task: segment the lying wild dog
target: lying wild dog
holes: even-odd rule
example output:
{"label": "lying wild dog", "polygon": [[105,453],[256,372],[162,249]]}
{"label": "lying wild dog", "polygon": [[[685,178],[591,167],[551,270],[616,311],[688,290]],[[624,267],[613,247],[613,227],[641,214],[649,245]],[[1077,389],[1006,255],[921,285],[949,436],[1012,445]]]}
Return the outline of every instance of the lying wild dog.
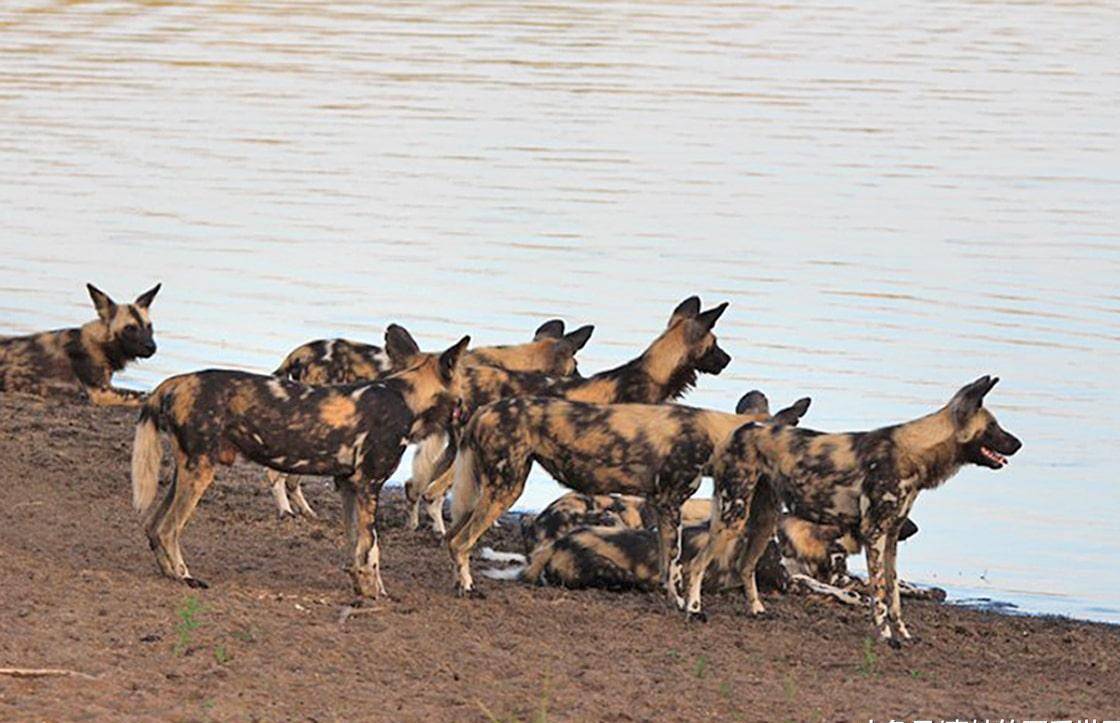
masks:
{"label": "lying wild dog", "polygon": [[[473,411],[501,399],[524,396],[544,396],[597,404],[633,403],[656,404],[679,398],[695,384],[698,373],[718,375],[730,361],[730,356],[719,346],[712,329],[726,308],[726,303],[702,312],[700,299],[694,295],[680,303],[671,314],[667,327],[640,356],[621,366],[584,378],[557,378],[539,374],[510,372],[490,366],[474,367],[464,370],[460,386],[465,421]],[[442,535],[445,531],[442,514],[443,498],[455,480],[449,468],[428,486],[422,497],[435,531]],[[414,527],[418,525],[418,513],[414,512]]]}
{"label": "lying wild dog", "polygon": [[[999,380],[987,375],[960,389],[942,409],[913,421],[868,432],[829,434],[791,427],[743,426],[722,443],[711,460],[715,493],[709,545],[689,566],[688,615],[702,619],[701,588],[705,571],[716,551],[746,530],[747,550],[744,560],[747,600],[752,614],[764,612],[753,577],[754,564],[772,537],[779,513],[775,496],[798,518],[836,526],[853,536],[866,551],[874,624],[881,639],[899,645],[895,633],[905,640],[911,637],[902,619],[896,560],[899,532],[919,492],[941,485],[967,463],[1000,470],[1023,443],[1000,427],[994,416],[982,406],[984,397]],[[757,492],[765,492],[767,499],[756,500]]]}
{"label": "lying wild dog", "polygon": [[209,370],[172,377],[159,385],[143,405],[136,430],[132,459],[133,502],[138,511],[148,510],[155,497],[162,454],[161,433],[169,438],[175,459],[175,473],[167,493],[147,521],[146,532],[162,573],[196,588],[206,585],[190,575],[179,544],[182,530],[214,475],[216,463],[231,465],[239,453],[253,462],[287,473],[333,476],[343,501],[343,516],[353,548],[352,583],[358,595],[377,597],[386,593],[381,579],[377,519],[378,495],[383,484],[395,471],[408,442],[446,429],[457,403],[449,391],[456,363],[470,340],[466,337],[441,354],[419,354],[409,367],[383,380],[346,385],[315,387],[273,377],[229,370]]}
{"label": "lying wild dog", "polygon": [[[275,376],[310,385],[347,384],[379,379],[407,367],[420,351],[413,339],[398,326],[386,331],[384,347],[340,339],[323,339],[307,343],[293,350],[275,372]],[[595,327],[585,326],[567,335],[563,320],[553,319],[540,326],[531,341],[525,344],[474,348],[464,353],[459,362],[459,367],[481,364],[489,364],[512,369],[567,375],[577,373],[575,355],[586,343]],[[267,476],[280,516],[296,516],[288,497],[295,500],[299,512],[310,517],[316,516],[303,495],[299,477],[269,470]],[[421,441],[420,452],[414,457],[413,466],[430,464],[445,445],[441,434]],[[412,492],[411,480],[405,492]],[[413,492],[410,498],[414,499],[419,492]]]}
{"label": "lying wild dog", "polygon": [[151,357],[157,351],[148,309],[160,289],[160,283],[137,297],[132,304],[117,305],[108,295],[88,283],[87,287],[99,318],[80,327],[45,332],[28,336],[0,339],[0,391],[23,391],[41,394],[61,393],[87,397],[93,404],[138,406],[143,395],[135,391],[114,388],[111,384],[112,375],[135,359]]}
{"label": "lying wild dog", "polygon": [[[652,529],[656,527],[656,515],[654,509],[644,497],[632,495],[589,495],[570,491],[555,500],[536,516],[526,515],[521,518],[521,532],[526,554],[530,555],[538,546],[558,539],[566,532],[577,527],[600,526],[620,526],[635,529]],[[681,524],[687,526],[702,522],[706,524],[710,517],[711,501],[705,498],[690,498],[681,506]],[[736,405],[735,413],[739,415],[749,414],[770,415],[768,398],[761,391],[753,390],[742,397]],[[806,397],[769,417],[770,424],[796,425],[808,410],[811,400]]]}
{"label": "lying wild dog", "polygon": [[680,588],[680,565],[681,505],[697,490],[716,446],[742,424],[766,420],[770,415],[757,413],[741,415],[676,405],[629,404],[597,405],[543,397],[523,397],[501,400],[476,412],[464,430],[455,464],[455,488],[448,548],[457,576],[457,588],[462,595],[474,592],[468,556],[481,535],[521,495],[531,464],[536,461],[560,483],[589,495],[616,492],[645,496],[655,509],[659,539],[659,573],[672,601],[683,606]]}

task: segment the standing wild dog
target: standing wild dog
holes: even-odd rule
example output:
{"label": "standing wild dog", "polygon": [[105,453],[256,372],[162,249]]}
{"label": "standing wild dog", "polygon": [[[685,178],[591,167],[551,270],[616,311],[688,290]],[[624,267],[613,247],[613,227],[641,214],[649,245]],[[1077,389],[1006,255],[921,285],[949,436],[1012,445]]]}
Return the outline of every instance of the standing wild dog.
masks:
{"label": "standing wild dog", "polygon": [[378,497],[382,486],[395,470],[408,442],[447,428],[457,403],[449,390],[457,361],[470,340],[466,337],[441,354],[418,354],[411,366],[383,380],[349,385],[314,387],[272,377],[228,370],[209,370],[173,377],[161,383],[143,405],[136,430],[132,459],[133,502],[138,511],[148,510],[155,497],[162,452],[160,432],[169,437],[175,460],[175,473],[167,493],[147,521],[146,532],[162,573],[196,588],[206,585],[191,576],[180,549],[181,531],[213,478],[216,464],[232,465],[239,453],[253,462],[287,473],[333,476],[343,501],[343,518],[354,550],[350,574],[356,594],[375,597],[386,593],[381,579],[377,521]]}
{"label": "standing wild dog", "polygon": [[741,415],[676,405],[596,405],[543,397],[524,397],[503,400],[480,409],[471,419],[463,434],[455,464],[453,524],[448,534],[448,549],[457,573],[457,589],[463,594],[474,592],[468,556],[481,535],[521,494],[532,462],[537,462],[560,483],[589,495],[616,492],[645,496],[656,511],[659,545],[659,573],[672,602],[683,606],[680,562],[681,506],[698,488],[716,446],[742,424],[766,420],[770,415],[757,413]]}
{"label": "standing wild dog", "polygon": [[[556,378],[540,374],[510,372],[490,366],[474,367],[464,370],[459,387],[464,412],[459,421],[463,425],[473,411],[501,399],[523,396],[553,397],[596,404],[632,403],[656,404],[679,398],[695,384],[698,373],[718,375],[730,361],[730,356],[720,347],[712,329],[727,307],[727,302],[702,312],[700,298],[693,296],[680,303],[672,313],[667,327],[640,356],[621,366],[584,378]],[[446,468],[427,488],[422,496],[434,529],[440,534],[445,533],[442,512],[443,498],[454,482],[451,470]],[[418,523],[418,514],[414,513],[415,527]]]}
{"label": "standing wild dog", "polygon": [[[632,495],[589,495],[576,492],[569,492],[556,499],[536,516],[525,515],[521,519],[522,538],[527,556],[540,546],[556,540],[571,529],[588,526],[618,526],[636,529],[654,529],[657,521],[654,507],[643,497]],[[690,498],[681,506],[681,521],[684,526],[701,523],[707,524],[710,518],[711,500],[704,498]],[[734,411],[738,415],[770,415],[768,398],[760,390],[751,390],[740,399]],[[769,424],[796,425],[808,410],[811,400],[807,396],[769,417]]]}
{"label": "standing wild dog", "polygon": [[[967,463],[999,470],[1023,444],[1000,426],[993,415],[983,407],[983,399],[999,380],[987,375],[960,389],[941,410],[913,421],[868,432],[829,434],[791,427],[743,426],[722,444],[712,461],[715,494],[709,546],[689,565],[688,615],[701,618],[701,587],[704,574],[717,548],[746,531],[748,552],[746,558],[747,598],[752,614],[764,612],[753,577],[753,566],[773,533],[779,517],[775,494],[797,518],[837,526],[855,537],[866,551],[873,620],[880,638],[898,646],[894,632],[904,639],[911,637],[902,619],[896,556],[900,530],[919,492],[939,486]],[[765,500],[757,500],[756,490],[770,492]]]}
{"label": "standing wild dog", "polygon": [[0,391],[24,391],[42,394],[57,392],[85,396],[96,405],[139,405],[142,394],[136,391],[113,388],[111,376],[135,359],[150,357],[157,351],[148,309],[160,289],[160,283],[142,294],[131,304],[118,305],[108,295],[88,283],[87,287],[99,318],[80,327],[50,331],[28,336],[0,339]]}
{"label": "standing wild dog", "polygon": [[[341,339],[323,339],[307,343],[291,351],[273,375],[308,385],[347,384],[379,379],[409,366],[420,350],[410,336],[398,327],[391,327],[386,333],[384,347]],[[594,326],[584,326],[566,335],[563,320],[553,319],[541,325],[530,342],[524,344],[475,348],[463,353],[458,366],[486,364],[512,369],[567,375],[577,373],[575,355],[586,343],[593,331]],[[288,498],[290,494],[301,514],[311,517],[317,516],[303,495],[299,477],[269,470],[267,474],[272,493],[281,517],[296,516]],[[413,459],[414,467],[430,464],[443,448],[442,434],[421,441],[420,451]],[[412,500],[418,495],[411,481],[405,486]]]}

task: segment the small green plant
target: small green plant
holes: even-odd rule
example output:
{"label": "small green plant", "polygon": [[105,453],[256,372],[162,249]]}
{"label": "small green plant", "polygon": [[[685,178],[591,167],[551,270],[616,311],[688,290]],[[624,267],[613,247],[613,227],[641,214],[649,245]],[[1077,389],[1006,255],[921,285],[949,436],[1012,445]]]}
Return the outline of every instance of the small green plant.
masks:
{"label": "small green plant", "polygon": [[230,634],[236,639],[245,643],[252,643],[257,641],[259,631],[254,627],[245,627],[234,631]]}
{"label": "small green plant", "polygon": [[783,680],[783,688],[785,696],[789,702],[794,702],[797,697],[797,689],[795,680],[793,678],[792,674],[787,674]]}
{"label": "small green plant", "polygon": [[706,656],[701,655],[697,660],[694,670],[694,674],[698,679],[702,679],[706,672],[708,665],[708,660]]}
{"label": "small green plant", "polygon": [[878,657],[875,651],[875,641],[870,637],[866,637],[863,642],[862,657],[859,666],[859,671],[865,678],[877,674],[877,669]]}
{"label": "small green plant", "polygon": [[232,659],[232,655],[227,650],[225,646],[220,644],[214,648],[214,655],[216,662],[220,665],[225,665]]}
{"label": "small green plant", "polygon": [[203,607],[196,596],[188,596],[184,602],[176,612],[179,622],[176,627],[177,641],[174,650],[174,655],[180,655],[187,649],[191,642],[191,635],[193,631],[200,627],[201,623],[197,617],[202,611]]}
{"label": "small green plant", "polygon": [[725,681],[720,684],[719,689],[720,695],[726,699],[730,699],[732,695],[732,688],[730,682]]}

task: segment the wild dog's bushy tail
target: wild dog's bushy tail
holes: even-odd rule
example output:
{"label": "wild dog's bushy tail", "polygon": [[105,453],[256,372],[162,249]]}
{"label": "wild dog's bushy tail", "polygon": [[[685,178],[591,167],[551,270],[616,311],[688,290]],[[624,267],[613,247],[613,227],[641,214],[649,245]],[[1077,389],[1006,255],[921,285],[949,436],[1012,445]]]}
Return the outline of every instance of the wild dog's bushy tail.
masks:
{"label": "wild dog's bushy tail", "polygon": [[478,500],[480,487],[477,477],[477,467],[475,454],[465,439],[459,450],[454,461],[454,481],[452,490],[451,520],[454,529],[474,507]]}
{"label": "wild dog's bushy tail", "polygon": [[144,512],[149,508],[156,494],[163,451],[158,424],[160,410],[158,397],[153,395],[142,407],[135,432],[131,463],[132,496],[134,508],[139,512]]}

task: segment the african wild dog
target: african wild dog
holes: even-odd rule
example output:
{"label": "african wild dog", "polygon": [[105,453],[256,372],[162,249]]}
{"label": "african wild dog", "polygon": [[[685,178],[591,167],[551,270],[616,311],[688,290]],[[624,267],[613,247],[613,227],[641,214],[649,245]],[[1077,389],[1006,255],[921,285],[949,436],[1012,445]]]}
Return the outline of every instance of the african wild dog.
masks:
{"label": "african wild dog", "polygon": [[385,592],[381,578],[377,520],[378,495],[382,486],[397,467],[408,442],[447,428],[457,403],[449,391],[457,362],[469,342],[468,336],[441,354],[418,354],[409,367],[383,380],[347,385],[315,387],[273,377],[229,370],[209,370],[173,377],[161,383],[143,405],[136,430],[132,459],[133,503],[140,512],[148,509],[155,498],[162,452],[160,432],[169,437],[176,462],[173,480],[163,499],[147,520],[146,532],[162,573],[196,587],[206,585],[191,576],[180,549],[180,533],[213,477],[216,463],[232,465],[239,453],[253,462],[287,473],[333,476],[343,500],[343,516],[353,548],[352,583],[358,595],[377,597]]}
{"label": "african wild dog", "polygon": [[[400,327],[391,327],[386,333],[384,347],[340,339],[323,339],[307,343],[291,351],[273,375],[308,385],[348,384],[379,379],[409,366],[420,350],[408,334],[399,334]],[[565,335],[565,323],[558,318],[541,324],[530,342],[524,344],[475,348],[464,353],[459,362],[459,367],[480,364],[492,364],[506,368],[569,375],[577,372],[575,355],[586,343],[595,327],[585,326]],[[299,477],[270,470],[266,474],[281,517],[296,517],[288,496],[295,500],[298,511],[309,517],[317,517],[303,495]],[[443,449],[442,434],[421,441],[420,450],[413,460],[414,467],[427,463]],[[412,492],[414,485],[406,483],[406,492]],[[415,498],[419,492],[413,492],[410,498]]]}
{"label": "african wild dog", "polygon": [[[555,540],[572,528],[589,526],[620,526],[635,529],[652,529],[656,527],[656,515],[654,509],[644,497],[632,495],[589,495],[576,492],[569,492],[556,499],[537,515],[526,515],[521,518],[521,531],[527,556],[541,545]],[[686,526],[702,522],[706,524],[710,517],[711,499],[690,498],[681,506],[681,523]],[[761,391],[753,390],[743,396],[736,405],[735,413],[741,415],[749,414],[770,415],[768,398]],[[770,417],[768,423],[796,425],[808,410],[811,401],[807,396]]]}
{"label": "african wild dog", "polygon": [[[584,378],[556,378],[540,374],[508,372],[488,365],[465,369],[459,386],[464,412],[460,424],[464,423],[473,411],[501,399],[524,396],[554,397],[574,401],[598,404],[632,403],[655,404],[679,398],[695,384],[698,373],[718,375],[730,361],[730,356],[720,347],[712,329],[727,307],[727,302],[702,312],[700,298],[693,296],[680,303],[671,314],[667,327],[640,356],[621,366]],[[444,533],[443,498],[455,480],[448,468],[428,486],[422,497],[434,529],[440,534]]]}
{"label": "african wild dog", "polygon": [[108,295],[88,283],[87,288],[99,318],[80,327],[45,332],[28,336],[0,339],[0,391],[23,391],[41,394],[60,392],[76,396],[84,396],[97,405],[115,405],[138,406],[143,395],[139,392],[114,388],[111,383],[112,375],[137,358],[150,358],[157,351],[148,309],[160,289],[160,283],[137,297],[132,304],[117,305]]}
{"label": "african wild dog", "polygon": [[765,421],[769,414],[735,414],[675,405],[649,405],[631,404],[597,405],[543,397],[520,397],[500,401],[477,411],[464,430],[455,464],[455,489],[448,549],[457,574],[456,587],[462,595],[474,592],[469,565],[470,551],[487,528],[521,495],[532,462],[537,462],[560,483],[590,495],[616,492],[646,496],[656,511],[659,542],[659,573],[670,598],[681,606],[679,553],[681,505],[697,490],[715,447],[737,428],[751,421]]}
{"label": "african wild dog", "polygon": [[[942,409],[913,421],[868,432],[829,434],[799,428],[747,425],[739,429],[720,446],[712,460],[715,493],[709,547],[689,565],[688,615],[701,619],[702,578],[716,549],[746,532],[748,552],[745,559],[746,593],[751,613],[765,612],[753,579],[753,565],[773,534],[778,518],[777,498],[798,518],[836,526],[853,536],[866,551],[873,620],[880,638],[899,645],[894,633],[904,639],[911,637],[902,619],[896,561],[900,530],[919,492],[939,486],[968,463],[1000,470],[1023,443],[1000,427],[994,416],[982,406],[984,397],[999,380],[987,375],[960,389]],[[770,499],[755,500],[756,491],[764,491]]]}

